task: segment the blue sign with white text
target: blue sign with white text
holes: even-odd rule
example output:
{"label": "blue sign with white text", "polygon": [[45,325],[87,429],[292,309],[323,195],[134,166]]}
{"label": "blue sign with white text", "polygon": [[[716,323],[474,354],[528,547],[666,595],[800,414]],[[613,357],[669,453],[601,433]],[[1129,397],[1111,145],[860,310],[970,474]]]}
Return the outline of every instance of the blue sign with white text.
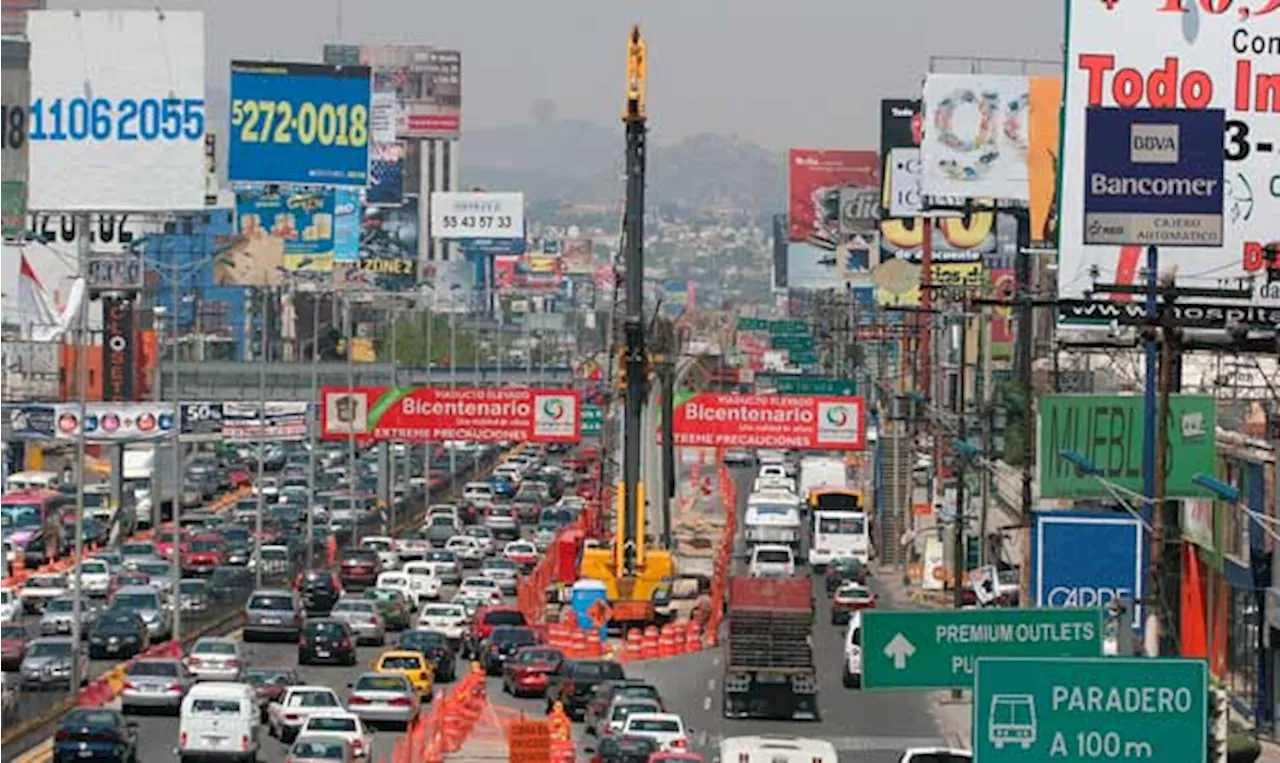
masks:
{"label": "blue sign with white text", "polygon": [[[1092,608],[1105,606],[1114,599],[1141,602],[1145,588],[1145,547],[1143,527],[1138,519],[1127,514],[1092,512],[1035,512],[1032,545],[1032,589],[1036,606],[1062,608]],[[1135,623],[1142,623],[1135,610]]]}
{"label": "blue sign with white text", "polygon": [[1224,114],[1223,110],[1129,109],[1095,107],[1088,109],[1086,127],[1084,222],[1084,243],[1102,245],[1223,246],[1224,167]]}
{"label": "blue sign with white text", "polygon": [[228,178],[234,183],[271,183],[362,187],[368,184],[370,156],[370,69],[366,67],[233,61],[231,68],[231,103]]}

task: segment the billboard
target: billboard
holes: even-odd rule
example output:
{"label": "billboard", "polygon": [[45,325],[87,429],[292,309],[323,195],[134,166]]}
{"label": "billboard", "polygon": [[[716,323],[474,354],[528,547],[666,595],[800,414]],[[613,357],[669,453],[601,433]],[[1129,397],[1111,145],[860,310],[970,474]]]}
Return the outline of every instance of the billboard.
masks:
{"label": "billboard", "polygon": [[334,261],[347,264],[359,262],[361,231],[363,219],[363,210],[359,191],[354,189],[340,188],[334,191],[333,243]]}
{"label": "billboard", "polygon": [[865,411],[862,397],[699,393],[675,406],[673,425],[676,446],[786,448],[832,450],[861,450],[865,443]]}
{"label": "billboard", "polygon": [[572,275],[587,275],[593,272],[594,260],[594,246],[592,240],[587,237],[573,237],[564,239],[561,249],[561,258],[564,273]]}
{"label": "billboard", "polygon": [[232,61],[230,132],[228,156],[228,179],[234,183],[275,183],[364,187],[369,181],[371,84],[369,68],[358,66],[329,66],[318,64]]}
{"label": "billboard", "polygon": [[150,211],[197,210],[205,208],[204,136],[205,128],[204,24],[201,11],[32,11],[28,18],[31,80],[28,147],[29,176],[28,207],[44,211]]}
{"label": "billboard", "polygon": [[858,189],[851,197],[856,199],[861,190],[879,189],[879,159],[875,151],[790,149],[789,154],[788,188],[789,208],[789,240],[793,242],[806,242],[825,248],[832,249],[843,240],[841,193],[846,189]]}
{"label": "billboard", "polygon": [[1054,245],[1057,240],[1058,218],[1058,177],[1062,96],[1062,77],[1032,77],[1029,82],[1030,118],[1028,157],[1028,187],[1031,243],[1037,245]]}
{"label": "billboard", "polygon": [[[1051,395],[1040,398],[1039,406],[1039,463],[1041,492],[1045,499],[1109,499],[1114,497],[1098,477],[1138,494],[1143,491],[1144,399],[1139,395]],[[1169,397],[1169,449],[1165,458],[1166,475],[1165,494],[1167,498],[1190,498],[1213,497],[1212,493],[1194,484],[1191,478],[1198,472],[1212,472],[1216,461],[1216,410],[1213,396],[1179,395]],[[1077,467],[1061,456],[1063,450],[1079,454],[1102,470],[1098,476],[1080,473]]]}
{"label": "billboard", "polygon": [[18,236],[22,230],[21,223],[26,214],[26,192],[28,177],[28,150],[27,129],[30,98],[29,44],[24,40],[4,39],[2,43],[2,57],[3,75],[0,79],[0,99],[3,105],[0,121],[0,190],[3,194],[3,234],[6,239]]}
{"label": "billboard", "polygon": [[[1036,607],[1073,608],[1097,608],[1105,606],[1114,599],[1127,600],[1135,604],[1135,623],[1142,623],[1139,611],[1145,590],[1144,533],[1140,520],[1128,514],[1036,511],[1034,515],[1034,529],[1032,539],[1032,592]],[[1081,554],[1087,548],[1088,564],[1081,564]]]}
{"label": "billboard", "polygon": [[461,111],[461,55],[459,51],[438,49],[427,45],[401,44],[363,45],[326,44],[323,51],[325,64],[372,66],[374,92],[395,94],[395,133],[400,138],[457,138],[460,133]]}
{"label": "billboard", "polygon": [[291,190],[276,186],[237,191],[236,198],[237,231],[250,241],[268,238],[279,241],[284,269],[294,271],[300,270],[324,272],[332,271],[334,256],[335,199],[333,189]]}
{"label": "billboard", "polygon": [[1222,140],[1224,121],[1222,110],[1128,109],[1090,107],[1086,120],[1084,239],[1086,244],[1185,246],[1221,246],[1223,238],[1223,175]]}
{"label": "billboard", "polygon": [[134,303],[132,297],[105,297],[101,299],[103,318],[103,401],[133,401],[135,381]]}
{"label": "billboard", "polygon": [[303,401],[234,402],[229,401],[222,404],[221,434],[223,439],[231,441],[260,441],[297,440],[305,438],[308,432],[308,403]]}
{"label": "billboard", "polygon": [[1084,219],[1086,128],[1089,107],[1225,109],[1225,212],[1223,245],[1162,250],[1160,270],[1177,268],[1179,287],[1214,287],[1252,277],[1253,305],[1280,306],[1280,283],[1267,283],[1263,246],[1280,241],[1280,200],[1275,141],[1280,140],[1280,116],[1274,46],[1264,42],[1275,35],[1276,15],[1251,2],[1252,16],[1240,5],[1175,0],[1149,4],[1071,3],[1068,10],[1066,59],[1068,66],[1064,102],[1061,210],[1059,241],[1059,296],[1080,299],[1094,282],[1137,284],[1144,255],[1141,247],[1084,244]]}
{"label": "billboard", "polygon": [[580,438],[580,392],[567,389],[539,389],[515,387],[488,388],[380,387],[322,387],[321,392],[321,436],[328,440],[355,438],[362,441],[439,442],[446,440],[541,442],[577,442]]}
{"label": "billboard", "polygon": [[405,173],[405,144],[397,142],[374,143],[371,152],[370,177],[366,194],[368,203],[372,205],[390,204],[395,205],[402,203],[405,191],[404,185]]}
{"label": "billboard", "polygon": [[75,440],[81,435],[82,426],[85,440],[95,442],[114,442],[153,439],[171,436],[177,424],[172,403],[104,402],[85,403],[85,415],[82,423],[79,403],[63,403],[54,405],[56,438]]}
{"label": "billboard", "polygon": [[931,73],[926,76],[923,101],[924,116],[921,143],[921,189],[927,206],[941,206],[932,200],[936,197],[957,197],[969,199],[991,199],[1027,202],[1029,192],[1027,162],[1030,101],[1028,77],[1006,75]]}
{"label": "billboard", "polygon": [[525,238],[524,197],[523,192],[431,192],[430,207],[431,212],[430,235],[435,238],[448,239],[489,238]]}

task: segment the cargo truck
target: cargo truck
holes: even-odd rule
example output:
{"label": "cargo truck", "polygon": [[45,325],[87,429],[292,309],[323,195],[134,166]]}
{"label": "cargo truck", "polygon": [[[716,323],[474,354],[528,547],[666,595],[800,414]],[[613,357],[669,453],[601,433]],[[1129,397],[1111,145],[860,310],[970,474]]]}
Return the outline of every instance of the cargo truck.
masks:
{"label": "cargo truck", "polygon": [[725,645],[724,714],[726,718],[818,719],[817,695],[818,685],[813,652],[814,605],[810,578],[805,577],[771,578],[732,577],[729,582],[726,618],[729,629]]}

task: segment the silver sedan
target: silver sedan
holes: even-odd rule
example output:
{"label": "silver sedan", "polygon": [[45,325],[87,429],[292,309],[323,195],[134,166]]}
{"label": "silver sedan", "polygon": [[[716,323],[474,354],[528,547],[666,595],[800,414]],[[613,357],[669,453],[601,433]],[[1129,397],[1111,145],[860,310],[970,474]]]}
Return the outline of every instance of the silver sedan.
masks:
{"label": "silver sedan", "polygon": [[120,696],[122,710],[127,714],[139,708],[160,708],[177,713],[187,691],[195,681],[179,659],[146,658],[133,661],[127,670],[124,687]]}
{"label": "silver sedan", "polygon": [[385,625],[378,610],[376,602],[370,600],[342,598],[334,606],[328,617],[347,623],[359,644],[384,645],[386,636]]}
{"label": "silver sedan", "polygon": [[362,674],[350,687],[346,703],[348,710],[370,724],[408,724],[416,717],[420,709],[420,697],[411,682],[403,675],[370,672]]}
{"label": "silver sedan", "polygon": [[240,642],[234,639],[223,637],[206,637],[200,639],[191,647],[186,661],[188,669],[200,680],[238,681],[244,665]]}

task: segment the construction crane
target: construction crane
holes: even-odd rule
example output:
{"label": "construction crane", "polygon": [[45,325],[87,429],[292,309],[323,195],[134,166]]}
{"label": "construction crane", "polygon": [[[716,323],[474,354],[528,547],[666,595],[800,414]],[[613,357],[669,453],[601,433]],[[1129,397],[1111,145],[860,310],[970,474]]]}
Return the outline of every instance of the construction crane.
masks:
{"label": "construction crane", "polygon": [[626,203],[623,224],[625,299],[619,381],[624,396],[623,457],[623,479],[616,485],[615,534],[612,549],[584,549],[581,567],[582,576],[604,582],[612,605],[614,623],[624,624],[655,622],[655,595],[666,590],[674,571],[673,559],[668,549],[647,549],[645,529],[646,493],[641,474],[642,437],[656,437],[655,431],[643,431],[643,416],[648,390],[651,367],[646,348],[643,303],[644,258],[643,235],[647,119],[646,114],[646,48],[638,26],[633,26],[629,35],[625,109],[622,117],[626,138]]}

